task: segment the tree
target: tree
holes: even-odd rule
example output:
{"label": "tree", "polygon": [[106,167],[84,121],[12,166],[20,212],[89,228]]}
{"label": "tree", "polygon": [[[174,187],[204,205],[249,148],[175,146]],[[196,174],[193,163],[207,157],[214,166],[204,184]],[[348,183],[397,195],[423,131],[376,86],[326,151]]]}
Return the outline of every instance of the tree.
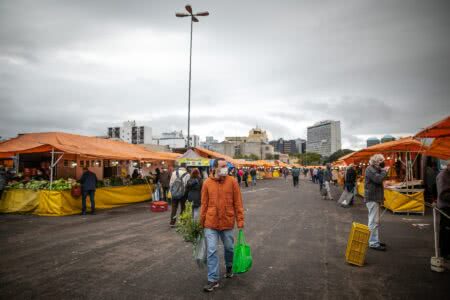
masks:
{"label": "tree", "polygon": [[265,159],[269,160],[273,160],[274,159],[274,155],[270,153],[267,153],[265,157]]}
{"label": "tree", "polygon": [[320,164],[322,158],[320,154],[312,152],[308,152],[306,153],[298,154],[299,163],[303,165],[315,165]]}
{"label": "tree", "polygon": [[340,158],[350,153],[354,152],[353,150],[347,149],[341,149],[339,150],[338,150],[332,154],[326,159],[325,160],[326,163],[331,163],[338,160]]}

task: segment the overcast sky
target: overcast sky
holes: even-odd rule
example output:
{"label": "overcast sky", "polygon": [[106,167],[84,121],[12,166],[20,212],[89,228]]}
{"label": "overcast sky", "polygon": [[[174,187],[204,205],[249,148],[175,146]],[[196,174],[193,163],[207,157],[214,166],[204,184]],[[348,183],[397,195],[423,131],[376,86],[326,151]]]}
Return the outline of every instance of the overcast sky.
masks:
{"label": "overcast sky", "polygon": [[[258,125],[268,131],[272,138],[306,138],[306,127],[324,119],[341,120],[343,147],[360,148],[368,136],[388,134],[401,135],[411,134],[450,114],[450,1],[417,0],[291,1],[210,1],[189,1],[195,11],[209,10],[210,15],[194,25],[193,48],[191,131],[203,139],[208,134],[220,139],[226,136],[247,134],[250,128]],[[105,135],[107,127],[129,120],[153,127],[156,132],[175,130],[187,131],[187,102],[189,47],[189,19],[175,18],[175,12],[184,10],[185,1],[169,0],[151,1],[77,0],[0,0],[0,137],[14,137],[18,132],[61,131],[93,135]]]}

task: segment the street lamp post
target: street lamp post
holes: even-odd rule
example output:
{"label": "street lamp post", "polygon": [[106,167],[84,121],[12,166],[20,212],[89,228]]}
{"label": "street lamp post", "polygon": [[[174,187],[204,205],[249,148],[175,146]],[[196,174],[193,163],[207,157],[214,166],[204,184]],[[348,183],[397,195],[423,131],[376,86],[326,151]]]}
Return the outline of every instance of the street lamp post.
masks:
{"label": "street lamp post", "polygon": [[189,69],[189,78],[188,99],[188,127],[187,148],[191,147],[190,146],[190,113],[191,93],[191,77],[192,55],[192,40],[193,26],[193,22],[199,22],[198,18],[196,17],[201,16],[207,16],[210,14],[207,11],[194,14],[191,6],[186,4],[185,8],[188,13],[176,13],[176,17],[191,17],[190,39],[190,48]]}

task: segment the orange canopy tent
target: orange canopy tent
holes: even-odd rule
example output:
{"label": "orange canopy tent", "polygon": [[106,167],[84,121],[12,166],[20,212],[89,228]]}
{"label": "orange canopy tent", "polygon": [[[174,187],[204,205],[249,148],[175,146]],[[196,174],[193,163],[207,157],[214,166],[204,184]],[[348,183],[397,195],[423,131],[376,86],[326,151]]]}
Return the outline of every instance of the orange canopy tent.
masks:
{"label": "orange canopy tent", "polygon": [[196,147],[192,149],[198,154],[203,157],[213,159],[220,158],[224,159],[228,162],[234,164],[232,165],[237,165],[241,162],[237,160],[236,160],[231,157],[214,151],[199,147]]}
{"label": "orange canopy tent", "polygon": [[450,115],[444,119],[426,128],[414,136],[417,138],[434,138],[434,140],[430,146],[425,153],[426,155],[435,157],[446,160],[450,158]]}
{"label": "orange canopy tent", "polygon": [[59,132],[48,132],[46,133],[33,133],[20,135],[17,137],[6,141],[0,144],[0,158],[9,158],[18,154],[35,153],[49,152],[53,150],[65,153],[80,155],[88,157],[110,159],[133,160],[175,160],[178,154],[150,151],[136,145],[118,141]]}
{"label": "orange canopy tent", "polygon": [[426,148],[423,144],[416,140],[411,137],[406,137],[398,140],[379,144],[357,151],[349,154],[339,159],[343,161],[347,164],[358,162],[363,160],[367,160],[373,155],[379,153],[383,154],[390,153],[403,152],[420,153],[426,150]]}

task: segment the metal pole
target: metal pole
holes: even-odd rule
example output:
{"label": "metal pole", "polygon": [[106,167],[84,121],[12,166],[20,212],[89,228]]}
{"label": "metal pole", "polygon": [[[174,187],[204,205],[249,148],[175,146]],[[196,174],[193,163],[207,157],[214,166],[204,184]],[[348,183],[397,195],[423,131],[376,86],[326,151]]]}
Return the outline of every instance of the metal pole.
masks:
{"label": "metal pole", "polygon": [[55,151],[54,153],[54,148],[52,148],[51,157],[50,174],[50,185],[49,189],[52,190],[53,176],[53,171],[54,161],[54,157]]}
{"label": "metal pole", "polygon": [[191,75],[192,55],[192,43],[193,25],[193,21],[191,17],[191,23],[190,42],[190,52],[189,71],[189,84],[188,103],[188,133],[187,148],[191,147],[190,146],[190,113],[191,93]]}
{"label": "metal pole", "polygon": [[433,206],[433,221],[434,235],[435,253],[435,257],[439,257],[438,237],[436,222],[437,217],[436,210]]}

